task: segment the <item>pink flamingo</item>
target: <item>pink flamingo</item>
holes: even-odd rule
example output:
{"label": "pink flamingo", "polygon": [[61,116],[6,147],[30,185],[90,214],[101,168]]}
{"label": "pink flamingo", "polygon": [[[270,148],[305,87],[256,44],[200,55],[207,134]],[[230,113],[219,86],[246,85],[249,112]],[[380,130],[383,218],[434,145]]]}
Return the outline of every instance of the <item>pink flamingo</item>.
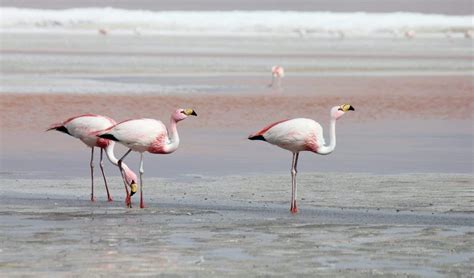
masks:
{"label": "pink flamingo", "polygon": [[[273,87],[276,85],[279,89],[281,86],[281,78],[285,77],[284,76],[284,69],[282,66],[276,65],[277,66],[273,66],[271,70],[272,76],[272,81],[269,87]],[[276,80],[276,84],[275,83]]]}
{"label": "pink flamingo", "polygon": [[415,37],[416,33],[414,30],[406,30],[404,34],[407,39],[413,39]]}
{"label": "pink flamingo", "polygon": [[120,143],[129,148],[129,149],[118,162],[119,169],[123,171],[122,167],[124,158],[133,150],[140,153],[140,208],[144,208],[143,197],[143,182],[142,177],[144,172],[143,165],[143,152],[147,152],[155,154],[169,154],[175,151],[179,146],[180,139],[177,130],[177,123],[185,119],[190,115],[197,116],[193,109],[178,109],[170,116],[170,125],[169,129],[160,121],[153,119],[136,119],[124,121],[102,131],[97,133],[97,136],[104,139],[109,139]]}
{"label": "pink flamingo", "polygon": [[104,28],[100,28],[99,30],[98,28],[98,33],[101,35],[105,36],[108,35],[108,30]]}
{"label": "pink flamingo", "polygon": [[[115,165],[119,165],[114,154],[114,150],[115,142],[102,138],[98,138],[95,134],[96,132],[112,126],[116,123],[113,119],[104,116],[92,114],[83,115],[72,117],[63,122],[51,125],[47,130],[56,130],[67,134],[79,139],[89,147],[91,148],[91,158],[90,162],[91,176],[91,201],[95,201],[94,194],[94,163],[93,165],[94,148],[96,147],[100,148],[100,167],[104,181],[106,190],[107,191],[108,201],[112,201],[103,168],[103,152],[104,148],[108,159]],[[126,165],[124,165],[125,171],[126,186],[127,196],[128,194],[127,184],[131,187],[132,195],[137,191],[137,186],[135,181],[137,180],[135,173],[129,169]]]}
{"label": "pink flamingo", "polygon": [[335,133],[336,120],[338,119],[348,111],[355,110],[350,104],[344,104],[342,105],[333,107],[330,111],[330,143],[326,145],[323,135],[323,130],[320,124],[313,120],[304,118],[298,118],[289,120],[285,120],[274,123],[266,127],[254,134],[249,136],[249,140],[262,140],[292,152],[293,156],[291,172],[292,178],[292,191],[290,211],[293,213],[298,213],[296,202],[297,188],[296,179],[298,158],[301,151],[310,151],[318,154],[325,155],[329,154],[334,151],[336,144],[336,131]]}

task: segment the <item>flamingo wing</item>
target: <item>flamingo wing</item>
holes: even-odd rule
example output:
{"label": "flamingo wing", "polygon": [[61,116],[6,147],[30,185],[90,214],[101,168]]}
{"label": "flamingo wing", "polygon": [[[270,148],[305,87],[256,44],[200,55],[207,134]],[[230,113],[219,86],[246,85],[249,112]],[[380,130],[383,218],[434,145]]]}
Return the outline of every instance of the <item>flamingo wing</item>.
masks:
{"label": "flamingo wing", "polygon": [[167,134],[166,126],[160,121],[152,119],[137,119],[135,120],[130,120],[122,122],[98,134],[99,137],[113,140],[118,142],[135,151],[142,152],[146,151],[153,142],[155,142],[157,138],[163,138],[163,134]]}
{"label": "flamingo wing", "polygon": [[63,132],[81,140],[87,145],[92,147],[97,146],[102,147],[107,145],[107,142],[104,142],[104,140],[98,140],[94,133],[100,130],[106,129],[115,124],[115,121],[108,117],[94,114],[85,114],[70,118],[65,121],[61,123],[53,124],[48,130],[54,129],[58,131]]}
{"label": "flamingo wing", "polygon": [[316,151],[318,147],[325,144],[321,125],[313,120],[302,118],[296,118],[298,119],[287,120],[275,123],[268,126],[249,138],[252,140],[263,140],[288,150],[295,152],[307,150],[312,151]]}

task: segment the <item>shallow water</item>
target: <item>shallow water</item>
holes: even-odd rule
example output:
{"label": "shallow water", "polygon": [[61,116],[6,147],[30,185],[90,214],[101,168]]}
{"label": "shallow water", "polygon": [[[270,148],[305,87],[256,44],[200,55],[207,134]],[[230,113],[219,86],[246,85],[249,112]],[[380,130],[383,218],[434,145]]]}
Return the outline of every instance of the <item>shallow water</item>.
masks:
{"label": "shallow water", "polygon": [[[288,210],[289,185],[280,176],[259,177],[248,184],[248,177],[232,177],[205,179],[186,183],[150,179],[145,191],[146,209],[124,207],[121,189],[112,185],[112,193],[116,200],[111,203],[105,202],[101,187],[96,203],[87,200],[88,180],[22,180],[2,179],[2,184],[9,184],[12,189],[0,188],[4,200],[0,206],[0,239],[2,243],[0,255],[0,267],[5,275],[111,275],[119,274],[152,275],[240,276],[245,275],[331,275],[358,277],[373,275],[403,276],[416,275],[434,277],[467,275],[472,271],[474,223],[470,204],[469,187],[464,181],[472,181],[472,175],[415,175],[387,176],[336,174],[326,175],[301,175],[300,184],[299,214],[291,215]],[[346,198],[351,189],[348,181],[361,185],[351,198]],[[309,191],[308,185],[323,179],[323,184]],[[390,185],[380,188],[381,181]],[[119,179],[112,179],[112,184],[118,184]]]}

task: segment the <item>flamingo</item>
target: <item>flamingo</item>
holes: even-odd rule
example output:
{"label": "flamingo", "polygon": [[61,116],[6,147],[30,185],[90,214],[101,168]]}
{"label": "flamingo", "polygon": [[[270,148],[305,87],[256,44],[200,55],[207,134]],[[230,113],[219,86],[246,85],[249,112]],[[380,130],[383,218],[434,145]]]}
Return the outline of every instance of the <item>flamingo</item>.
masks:
{"label": "flamingo", "polygon": [[108,30],[105,28],[100,28],[99,30],[98,28],[98,33],[101,35],[105,36],[108,35]]}
{"label": "flamingo", "polygon": [[405,38],[409,39],[413,39],[415,37],[416,33],[414,30],[407,30],[406,32],[405,30],[404,36],[405,34]]}
{"label": "flamingo", "polygon": [[277,89],[281,87],[281,78],[285,77],[284,76],[284,69],[282,66],[276,65],[272,67],[271,71],[272,77],[272,81],[269,87],[271,87],[275,86],[275,80],[276,82]]}
{"label": "flamingo", "polygon": [[464,32],[464,36],[466,39],[470,39],[474,37],[474,30],[467,30]]}
{"label": "flamingo", "polygon": [[[94,148],[96,147],[100,148],[100,167],[108,197],[109,202],[113,201],[110,195],[103,167],[103,151],[105,150],[107,158],[115,165],[119,165],[114,154],[114,150],[115,142],[102,138],[98,138],[94,133],[114,125],[116,122],[111,118],[104,116],[92,114],[85,114],[70,118],[62,122],[51,125],[47,130],[56,130],[67,134],[79,139],[91,149],[90,170],[91,168],[91,201],[95,201],[94,194],[94,163],[93,165]],[[126,182],[131,188],[132,196],[137,190],[137,186],[135,181],[137,180],[135,173],[129,169],[126,165],[124,165]],[[128,190],[126,185],[127,196],[128,194]]]}
{"label": "flamingo", "polygon": [[290,211],[294,214],[298,212],[296,202],[297,188],[296,179],[298,158],[301,151],[310,151],[322,155],[330,154],[334,151],[336,144],[336,130],[335,132],[336,120],[338,119],[348,111],[354,111],[354,108],[348,104],[332,107],[330,111],[330,142],[326,145],[323,135],[323,130],[320,124],[311,119],[301,118],[280,121],[272,124],[249,136],[249,140],[261,140],[290,151],[293,153],[291,173],[292,177],[292,190]]}
{"label": "flamingo", "polygon": [[134,119],[125,121],[117,124],[98,133],[97,136],[103,139],[109,139],[121,143],[130,149],[118,160],[118,166],[122,172],[123,160],[132,150],[140,153],[140,208],[144,208],[143,195],[143,181],[142,177],[144,173],[143,164],[143,153],[147,152],[155,154],[169,154],[177,150],[180,141],[177,129],[177,123],[192,115],[197,116],[193,109],[177,109],[171,116],[169,129],[160,121],[153,119]]}

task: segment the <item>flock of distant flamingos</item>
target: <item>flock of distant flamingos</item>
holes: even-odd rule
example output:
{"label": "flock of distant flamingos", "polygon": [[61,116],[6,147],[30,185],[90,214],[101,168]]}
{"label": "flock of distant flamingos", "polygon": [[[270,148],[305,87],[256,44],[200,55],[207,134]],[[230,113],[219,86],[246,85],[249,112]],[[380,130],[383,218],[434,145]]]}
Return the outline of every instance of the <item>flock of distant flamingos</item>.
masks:
{"label": "flock of distant flamingos", "polygon": [[[393,30],[392,29],[391,34],[396,37],[404,37],[407,39],[412,39],[416,37],[416,33],[415,30],[409,29],[406,30]],[[462,33],[465,38],[468,39],[474,38],[474,30],[470,29],[471,30],[467,30]],[[345,38],[346,36],[345,32],[341,31],[333,31],[335,32],[330,32],[335,35],[339,38]],[[100,28],[99,30],[98,28],[98,33],[103,36],[107,36],[109,33],[108,29],[104,28]],[[298,33],[300,37],[305,37],[307,33],[305,29],[301,29],[296,32]],[[448,31],[444,33],[447,38],[451,38],[456,33],[454,32]],[[132,30],[135,35],[140,36],[141,34],[140,30],[136,28],[136,29]]]}
{"label": "flock of distant flamingos", "polygon": [[[103,152],[105,151],[107,157],[111,163],[119,167],[126,191],[126,206],[131,207],[131,196],[137,192],[137,176],[123,161],[131,151],[140,152],[140,166],[139,170],[140,178],[140,208],[144,208],[143,193],[143,153],[148,152],[154,154],[169,154],[175,151],[179,146],[180,140],[177,129],[177,123],[191,116],[198,116],[194,109],[178,109],[171,114],[168,128],[160,121],[153,119],[132,119],[117,123],[109,117],[93,114],[86,114],[73,117],[62,122],[51,125],[48,130],[56,130],[77,138],[91,148],[91,158],[90,162],[91,176],[91,201],[94,201],[94,153],[95,147],[100,148],[100,167],[108,197],[108,201],[112,201],[103,168]],[[311,119],[299,118],[280,121],[270,124],[247,138],[251,140],[262,140],[292,152],[293,156],[291,172],[292,180],[292,189],[290,210],[293,214],[298,212],[296,201],[297,191],[296,179],[298,158],[301,151],[308,151],[323,155],[327,155],[334,151],[336,144],[336,120],[343,116],[346,112],[355,110],[349,103],[338,106],[331,107],[329,131],[330,142],[326,144],[323,135],[323,130],[320,124]],[[284,75],[284,69],[280,66],[273,66],[272,71],[272,86],[281,86],[281,79]],[[119,159],[114,156],[115,141],[130,149]]]}

